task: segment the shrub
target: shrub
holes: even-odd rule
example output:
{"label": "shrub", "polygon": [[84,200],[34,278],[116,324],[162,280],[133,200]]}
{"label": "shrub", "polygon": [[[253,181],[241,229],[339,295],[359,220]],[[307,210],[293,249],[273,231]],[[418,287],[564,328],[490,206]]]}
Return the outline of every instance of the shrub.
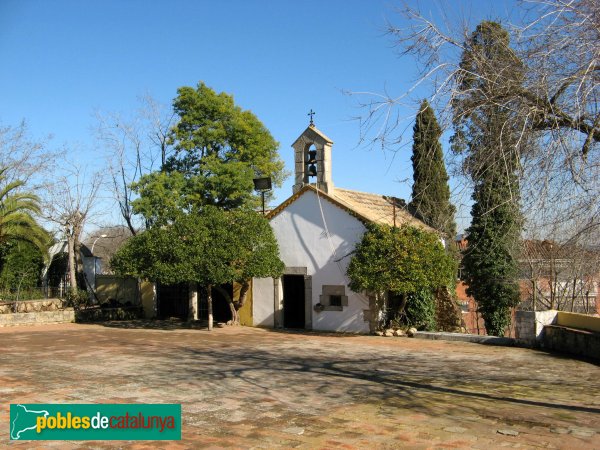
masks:
{"label": "shrub", "polygon": [[405,313],[406,321],[408,326],[413,326],[419,330],[432,331],[436,330],[436,319],[435,321],[436,312],[434,295],[430,291],[422,290],[415,293],[409,294],[405,309]]}

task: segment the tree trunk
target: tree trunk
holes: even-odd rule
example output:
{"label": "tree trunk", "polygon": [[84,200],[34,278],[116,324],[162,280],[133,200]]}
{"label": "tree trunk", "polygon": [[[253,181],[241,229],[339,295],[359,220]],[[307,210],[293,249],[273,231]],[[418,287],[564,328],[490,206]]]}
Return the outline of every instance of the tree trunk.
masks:
{"label": "tree trunk", "polygon": [[76,285],[77,289],[80,286],[85,290],[88,283],[86,279],[86,275],[84,270],[84,266],[83,259],[81,252],[81,244],[78,238],[76,236],[74,243],[74,249],[75,265],[76,277],[77,281]]}
{"label": "tree trunk", "polygon": [[207,299],[208,321],[208,330],[212,332],[213,326],[213,319],[212,290],[212,286],[210,283],[207,287]]}
{"label": "tree trunk", "polygon": [[398,314],[403,315],[405,315],[405,310],[408,298],[407,294],[403,293],[402,295],[401,293],[401,299],[400,303],[398,307]]}
{"label": "tree trunk", "polygon": [[238,301],[234,306],[235,313],[234,316],[234,324],[239,326],[240,322],[239,310],[244,306],[250,287],[250,281],[246,281],[241,284],[241,286]]}
{"label": "tree trunk", "polygon": [[198,320],[198,314],[199,310],[198,305],[198,288],[197,283],[193,282],[189,282],[189,294],[188,298],[189,306],[188,320],[194,321]]}
{"label": "tree trunk", "polygon": [[229,306],[231,314],[231,321],[227,322],[230,323],[234,325],[236,324],[237,312],[235,304],[234,304],[232,296],[224,289],[222,288],[223,287],[218,285],[214,287],[214,289],[221,293],[227,302]]}
{"label": "tree trunk", "polygon": [[237,311],[236,306],[233,301],[229,301],[228,303],[232,317],[231,322],[232,325],[236,325],[239,324],[239,317]]}
{"label": "tree trunk", "polygon": [[573,283],[572,295],[571,300],[571,304],[570,311],[572,312],[574,311],[574,307],[576,296],[576,288],[577,278],[574,278]]}
{"label": "tree trunk", "polygon": [[76,264],[75,251],[75,237],[71,233],[67,232],[68,256],[69,278],[70,287],[69,290],[74,293],[77,289]]}

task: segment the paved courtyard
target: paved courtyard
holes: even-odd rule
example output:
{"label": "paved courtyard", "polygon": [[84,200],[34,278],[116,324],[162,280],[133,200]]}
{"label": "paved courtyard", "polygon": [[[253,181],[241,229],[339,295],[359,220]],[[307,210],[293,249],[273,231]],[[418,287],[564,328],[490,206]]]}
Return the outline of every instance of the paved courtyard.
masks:
{"label": "paved courtyard", "polygon": [[[391,448],[600,448],[600,367],[591,363],[526,349],[493,347],[466,343],[360,336],[343,336],[277,332],[251,328],[223,328],[212,331],[179,328],[147,329],[135,324],[113,326],[67,324],[38,327],[0,328],[0,397],[4,400],[0,415],[3,445],[8,445],[9,403],[182,403],[183,424],[182,441],[161,442],[41,442],[45,448]],[[12,441],[10,447],[30,449],[32,442]]]}

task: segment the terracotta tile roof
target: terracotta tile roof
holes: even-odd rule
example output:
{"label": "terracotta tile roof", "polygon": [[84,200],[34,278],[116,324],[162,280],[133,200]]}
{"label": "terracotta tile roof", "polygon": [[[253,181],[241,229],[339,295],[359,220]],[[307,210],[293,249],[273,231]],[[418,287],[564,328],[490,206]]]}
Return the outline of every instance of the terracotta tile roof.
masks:
{"label": "terracotta tile roof", "polygon": [[393,197],[338,188],[334,188],[333,197],[372,222],[392,226],[394,225],[394,220],[396,226],[407,224],[431,231],[433,230],[409,212],[404,200]]}
{"label": "terracotta tile roof", "polygon": [[298,198],[305,192],[309,190],[316,192],[323,198],[341,208],[349,212],[363,222],[370,222],[392,226],[394,225],[394,216],[396,226],[407,224],[432,232],[436,231],[425,224],[410,213],[404,201],[398,198],[385,196],[378,194],[367,193],[335,187],[332,196],[322,191],[318,191],[313,185],[306,185],[301,189],[277,207],[267,214],[267,218],[271,218],[275,216]]}

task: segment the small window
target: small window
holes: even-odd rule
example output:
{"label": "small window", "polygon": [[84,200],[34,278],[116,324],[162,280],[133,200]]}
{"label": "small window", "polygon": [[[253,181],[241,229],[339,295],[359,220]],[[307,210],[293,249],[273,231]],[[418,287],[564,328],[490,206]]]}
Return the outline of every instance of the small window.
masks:
{"label": "small window", "polygon": [[319,302],[323,307],[322,311],[343,311],[344,307],[348,307],[348,298],[345,294],[345,285],[322,285],[322,295],[319,296]]}
{"label": "small window", "polygon": [[342,305],[342,296],[340,295],[330,295],[329,298],[329,306],[341,307]]}

